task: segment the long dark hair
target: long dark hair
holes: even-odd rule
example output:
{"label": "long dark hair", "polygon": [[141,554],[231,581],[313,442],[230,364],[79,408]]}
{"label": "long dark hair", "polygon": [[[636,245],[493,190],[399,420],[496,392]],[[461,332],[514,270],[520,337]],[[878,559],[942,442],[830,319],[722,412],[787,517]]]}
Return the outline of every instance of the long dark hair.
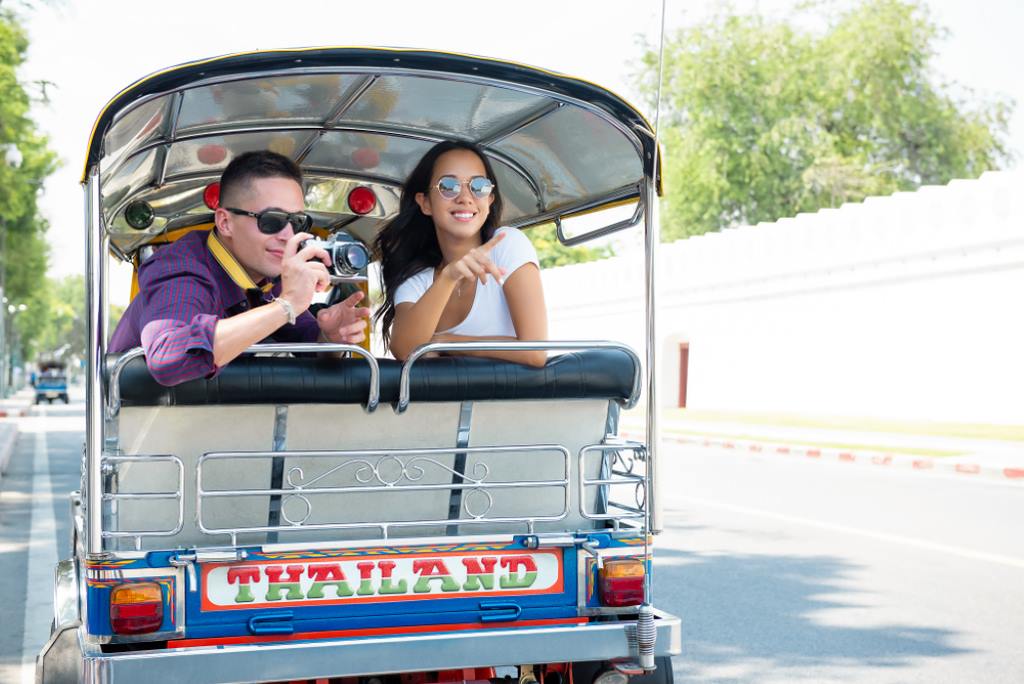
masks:
{"label": "long dark hair", "polygon": [[[456,141],[442,141],[429,150],[416,166],[404,184],[401,196],[398,214],[378,233],[374,245],[375,254],[379,257],[381,266],[381,285],[385,300],[374,318],[382,322],[381,331],[385,345],[389,345],[391,328],[395,315],[394,295],[399,285],[423,269],[439,267],[443,258],[432,218],[422,213],[415,198],[417,193],[429,194],[434,165],[440,156],[452,150],[467,150],[477,155],[482,162],[488,178],[496,180],[493,168],[481,149],[472,143]],[[481,229],[481,244],[489,240],[500,224],[502,205],[499,189],[495,185],[488,215]]]}

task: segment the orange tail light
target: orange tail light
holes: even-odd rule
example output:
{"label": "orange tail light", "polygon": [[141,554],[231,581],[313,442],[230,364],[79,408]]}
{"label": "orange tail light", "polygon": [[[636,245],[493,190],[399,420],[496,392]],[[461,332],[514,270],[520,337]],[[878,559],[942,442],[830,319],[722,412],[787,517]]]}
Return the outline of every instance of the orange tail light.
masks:
{"label": "orange tail light", "polygon": [[163,597],[159,584],[146,582],[117,585],[111,592],[110,619],[113,631],[118,634],[132,635],[150,633],[158,630],[163,622]]}
{"label": "orange tail light", "polygon": [[644,585],[646,566],[643,560],[634,558],[625,559],[610,559],[605,561],[603,566],[599,571],[600,598],[603,605],[613,607],[633,606],[642,604],[644,600]]}

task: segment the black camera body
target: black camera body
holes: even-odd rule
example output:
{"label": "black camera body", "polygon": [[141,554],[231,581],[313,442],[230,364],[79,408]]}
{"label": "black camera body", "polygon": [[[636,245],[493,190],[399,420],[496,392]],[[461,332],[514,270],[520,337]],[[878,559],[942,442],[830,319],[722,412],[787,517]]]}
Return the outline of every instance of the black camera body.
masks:
{"label": "black camera body", "polygon": [[347,277],[358,276],[368,266],[370,259],[369,251],[363,243],[347,234],[343,233],[332,234],[326,241],[314,238],[301,243],[300,248],[311,246],[320,247],[329,253],[332,262],[329,268],[331,274],[340,277]]}

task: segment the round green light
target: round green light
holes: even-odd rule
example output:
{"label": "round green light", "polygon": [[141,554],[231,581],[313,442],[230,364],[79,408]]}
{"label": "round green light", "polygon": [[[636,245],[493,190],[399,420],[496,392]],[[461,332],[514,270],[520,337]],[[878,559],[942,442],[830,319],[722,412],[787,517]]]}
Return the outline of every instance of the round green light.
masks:
{"label": "round green light", "polygon": [[146,229],[152,224],[155,217],[155,213],[152,207],[148,202],[141,200],[137,200],[128,204],[124,212],[126,222],[133,228],[140,230]]}

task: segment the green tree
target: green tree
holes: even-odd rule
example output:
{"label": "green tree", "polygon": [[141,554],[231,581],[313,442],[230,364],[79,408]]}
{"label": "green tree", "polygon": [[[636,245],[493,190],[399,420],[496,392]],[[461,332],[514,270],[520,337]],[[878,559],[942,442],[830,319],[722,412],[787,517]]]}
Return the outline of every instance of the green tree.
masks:
{"label": "green tree", "polygon": [[[968,103],[952,97],[949,85],[936,83],[931,67],[935,42],[942,34],[921,3],[910,0],[864,0],[831,20],[823,32],[801,30],[794,18],[779,21],[724,10],[704,23],[683,29],[666,40],[662,104],[665,198],[661,226],[666,239],[676,239],[734,225],[753,224],[926,184],[940,184],[958,177],[975,177],[1009,159],[1004,143],[1012,103],[1003,101]],[[648,49],[638,82],[652,104],[657,74],[657,53]],[[822,6],[813,4],[799,11],[816,13]]]}
{"label": "green tree", "polygon": [[612,251],[610,247],[567,247],[558,240],[554,223],[537,226],[524,231],[537,251],[541,269],[591,261],[612,256]]}
{"label": "green tree", "polygon": [[29,114],[31,99],[25,86],[18,80],[17,70],[24,60],[28,46],[26,34],[11,12],[0,9],[0,286],[9,302],[27,306],[27,310],[13,318],[14,329],[7,331],[8,340],[0,340],[5,345],[17,337],[24,348],[31,351],[44,329],[48,302],[46,281],[47,245],[44,239],[47,225],[38,213],[36,198],[43,179],[56,168],[56,156],[48,149],[46,138],[39,133]]}

